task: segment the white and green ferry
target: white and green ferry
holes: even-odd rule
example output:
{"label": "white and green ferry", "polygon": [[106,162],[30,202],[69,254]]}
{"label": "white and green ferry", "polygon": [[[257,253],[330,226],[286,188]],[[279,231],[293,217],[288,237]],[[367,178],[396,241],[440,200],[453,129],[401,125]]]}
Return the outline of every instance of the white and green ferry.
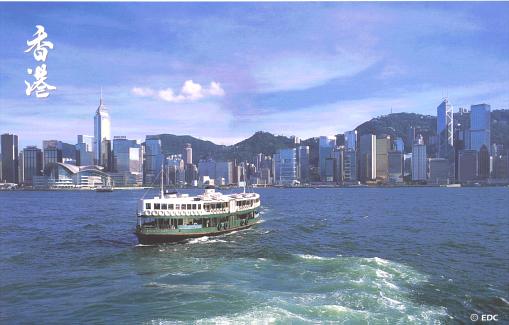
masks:
{"label": "white and green ferry", "polygon": [[256,193],[239,193],[226,195],[215,191],[214,186],[207,186],[202,195],[191,196],[187,194],[171,193],[164,193],[162,188],[160,195],[150,199],[140,199],[138,207],[138,219],[135,233],[141,244],[151,244],[180,241],[190,238],[219,235],[236,230],[248,228],[259,222],[260,195]]}

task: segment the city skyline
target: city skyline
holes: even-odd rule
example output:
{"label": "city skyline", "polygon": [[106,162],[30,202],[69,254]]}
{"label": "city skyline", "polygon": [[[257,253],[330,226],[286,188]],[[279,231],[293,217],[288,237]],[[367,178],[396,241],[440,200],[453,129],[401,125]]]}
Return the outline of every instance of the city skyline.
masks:
{"label": "city skyline", "polygon": [[[187,134],[219,144],[234,144],[260,130],[305,138],[342,133],[353,129],[370,117],[405,111],[433,115],[442,98],[447,96],[455,109],[488,102],[493,109],[508,109],[509,65],[506,55],[509,49],[509,6],[503,3],[486,5],[469,3],[427,4],[341,4],[208,4],[206,14],[202,11],[204,4],[90,4],[85,7],[78,4],[2,4],[0,16],[3,26],[10,32],[0,34],[2,44],[14,44],[1,49],[0,122],[3,131],[20,135],[20,147],[39,144],[42,139],[60,139],[74,144],[77,134],[94,134],[90,116],[98,106],[100,87],[104,89],[104,100],[113,118],[112,135],[125,135],[132,139],[143,139],[146,134]],[[58,88],[45,101],[25,96],[23,83],[30,58],[23,52],[36,24],[42,24],[55,45],[48,67],[49,80]]]}

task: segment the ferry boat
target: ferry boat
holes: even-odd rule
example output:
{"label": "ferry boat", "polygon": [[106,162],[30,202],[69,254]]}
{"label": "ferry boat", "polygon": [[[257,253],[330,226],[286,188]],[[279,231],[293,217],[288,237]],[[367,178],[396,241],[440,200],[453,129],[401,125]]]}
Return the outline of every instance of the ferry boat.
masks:
{"label": "ferry boat", "polygon": [[150,199],[140,199],[138,205],[136,235],[140,244],[154,244],[170,242],[176,242],[191,238],[220,235],[236,230],[249,228],[259,222],[260,195],[256,193],[246,193],[245,190],[241,193],[226,195],[215,191],[214,186],[207,186],[202,195],[192,196],[185,194],[180,194],[176,192],[164,193],[162,185],[160,195]]}

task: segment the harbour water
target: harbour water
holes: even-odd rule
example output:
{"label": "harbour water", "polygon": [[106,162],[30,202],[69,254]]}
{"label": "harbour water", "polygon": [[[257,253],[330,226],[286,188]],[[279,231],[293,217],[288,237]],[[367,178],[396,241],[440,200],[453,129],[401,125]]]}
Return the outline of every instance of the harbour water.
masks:
{"label": "harbour water", "polygon": [[509,322],[509,213],[507,207],[509,192],[508,188],[366,188],[274,189],[255,189],[262,197],[262,223],[251,229],[218,237],[195,239],[184,243],[148,247],[137,245],[134,234],[136,203],[144,191],[118,191],[102,193],[80,191],[46,192],[17,191],[0,193],[0,323],[102,323],[167,324],[182,322],[215,323],[309,323],[337,321],[355,324],[442,324],[469,323],[471,314],[498,314],[501,322]]}

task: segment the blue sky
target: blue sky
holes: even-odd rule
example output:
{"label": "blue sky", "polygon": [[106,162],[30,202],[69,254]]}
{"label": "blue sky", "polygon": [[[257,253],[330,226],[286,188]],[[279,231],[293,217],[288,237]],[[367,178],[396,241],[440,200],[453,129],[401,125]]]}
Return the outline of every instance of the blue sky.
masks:
{"label": "blue sky", "polygon": [[[40,144],[43,139],[60,139],[75,144],[77,134],[93,134],[93,115],[98,105],[100,89],[112,117],[112,135],[123,135],[135,139],[143,139],[146,134],[170,133],[191,135],[223,144],[231,144],[248,137],[259,130],[305,138],[344,132],[373,117],[393,112],[414,112],[434,115],[442,98],[447,95],[455,109],[483,102],[491,104],[493,109],[509,108],[509,3],[431,3],[123,3],[1,3],[0,9],[0,131],[19,134],[21,145]],[[46,100],[26,96],[24,80],[31,80],[25,69],[37,66],[32,55],[24,52],[37,24],[43,25],[54,46],[47,57],[48,83],[57,87]]]}

